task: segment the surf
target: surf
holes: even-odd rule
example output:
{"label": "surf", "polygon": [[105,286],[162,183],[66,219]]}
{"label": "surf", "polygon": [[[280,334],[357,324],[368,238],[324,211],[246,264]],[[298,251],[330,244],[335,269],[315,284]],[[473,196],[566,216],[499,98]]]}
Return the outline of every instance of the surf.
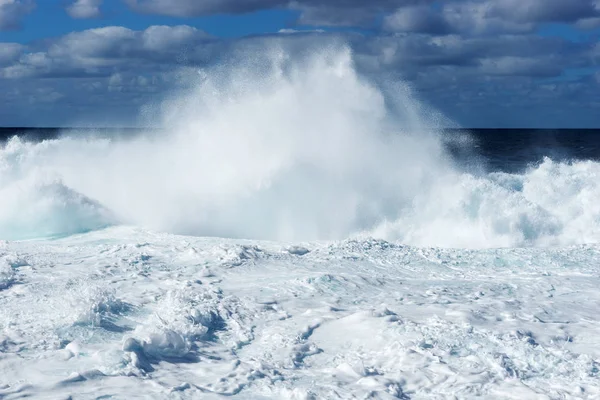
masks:
{"label": "surf", "polygon": [[[350,48],[335,45],[297,55],[274,46],[263,53],[261,60],[241,58],[206,69],[186,70],[185,88],[148,107],[155,128],[131,137],[84,136],[71,131],[56,139],[36,142],[15,138],[0,148],[0,239],[80,233],[116,224],[128,224],[176,234],[285,241],[312,240],[337,240],[358,236],[372,236],[414,245],[475,248],[562,245],[598,242],[600,210],[589,201],[600,192],[593,179],[599,167],[594,162],[557,163],[549,159],[518,174],[486,173],[484,165],[459,166],[448,152],[442,128],[452,122],[421,102],[408,86],[398,81],[376,80],[359,73]],[[471,142],[462,138],[458,144],[467,153]]]}

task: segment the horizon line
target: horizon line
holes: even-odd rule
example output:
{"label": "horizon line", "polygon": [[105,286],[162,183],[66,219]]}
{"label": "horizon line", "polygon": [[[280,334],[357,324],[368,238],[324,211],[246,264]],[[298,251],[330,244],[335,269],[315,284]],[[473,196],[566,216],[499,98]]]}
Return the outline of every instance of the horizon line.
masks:
{"label": "horizon line", "polygon": [[[167,127],[135,126],[128,127],[126,126],[115,127],[105,126],[81,126],[63,127],[49,126],[45,127],[37,126],[0,126],[0,130],[23,130],[27,131],[44,130],[116,130],[161,130],[168,129]],[[535,127],[447,127],[445,128],[433,128],[430,130],[449,130],[456,131],[477,130],[481,131],[486,130],[506,130],[545,131],[551,131],[568,130],[572,131],[577,130],[583,131],[600,130],[600,127],[591,127],[587,128],[577,127],[558,127],[554,128],[542,127],[537,128]]]}

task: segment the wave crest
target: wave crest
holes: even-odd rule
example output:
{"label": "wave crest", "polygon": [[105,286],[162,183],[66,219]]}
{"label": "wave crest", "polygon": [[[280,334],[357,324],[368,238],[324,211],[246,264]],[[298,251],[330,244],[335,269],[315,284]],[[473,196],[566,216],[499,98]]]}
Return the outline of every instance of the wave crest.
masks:
{"label": "wave crest", "polygon": [[22,142],[19,138],[13,138],[0,152],[0,238],[10,240],[19,240],[65,236],[104,228],[117,222],[111,212],[97,202],[63,184],[59,178],[53,177],[42,169],[23,165],[29,157],[36,159],[35,145]]}
{"label": "wave crest", "polygon": [[384,222],[367,234],[388,239],[396,239],[419,246],[465,247],[470,248],[501,247],[548,246],[594,243],[600,241],[600,207],[594,199],[600,195],[600,186],[595,178],[600,172],[600,164],[590,161],[559,163],[545,157],[543,162],[521,174],[494,173],[477,176],[466,174],[456,174],[454,178],[440,183],[429,190],[416,196],[413,207],[396,220]]}

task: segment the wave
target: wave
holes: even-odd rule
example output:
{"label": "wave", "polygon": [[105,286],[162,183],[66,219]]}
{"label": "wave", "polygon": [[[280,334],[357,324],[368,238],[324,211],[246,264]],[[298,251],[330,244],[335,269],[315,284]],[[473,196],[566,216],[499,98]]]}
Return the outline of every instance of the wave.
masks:
{"label": "wave", "polygon": [[579,244],[596,243],[600,240],[600,207],[594,199],[600,195],[600,186],[596,180],[600,170],[600,164],[592,161],[568,162],[556,162],[546,157],[543,162],[520,174],[494,173],[478,175],[456,173],[453,177],[437,184],[416,196],[412,207],[406,210],[401,217],[393,221],[384,221],[368,235],[398,240],[418,246],[431,246],[468,248],[550,246],[562,246]]}
{"label": "wave", "polygon": [[0,187],[0,238],[7,240],[24,240],[42,238],[54,238],[92,231],[104,228],[118,223],[111,212],[95,201],[63,185],[60,181],[46,182],[30,177]]}
{"label": "wave", "polygon": [[[331,46],[307,55],[293,57],[279,48],[263,54],[261,61],[231,63],[196,73],[188,88],[153,107],[150,114],[158,114],[163,135],[152,131],[129,138],[79,137],[75,134],[35,144],[16,137],[0,149],[0,208],[0,238],[19,237],[15,232],[77,232],[103,226],[116,221],[181,234],[257,239],[294,240],[340,239],[364,234],[421,246],[478,247],[557,245],[596,242],[600,236],[600,210],[593,199],[600,195],[595,179],[600,167],[594,162],[556,163],[549,159],[521,174],[486,174],[481,167],[467,171],[453,162],[443,143],[449,139],[436,132],[448,122],[443,116],[419,103],[405,84],[375,81],[357,73],[350,50]],[[41,172],[57,177],[62,182],[51,190],[30,187],[18,196],[20,182]],[[461,139],[459,145],[469,152],[469,140]]]}

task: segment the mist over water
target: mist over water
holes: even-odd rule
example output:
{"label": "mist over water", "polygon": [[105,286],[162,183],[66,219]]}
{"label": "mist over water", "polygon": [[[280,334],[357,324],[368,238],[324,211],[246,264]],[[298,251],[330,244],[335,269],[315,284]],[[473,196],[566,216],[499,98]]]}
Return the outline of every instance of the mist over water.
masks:
{"label": "mist over water", "polygon": [[[117,224],[132,224],[179,234],[277,240],[336,240],[355,235],[367,235],[422,246],[476,247],[562,245],[599,241],[600,235],[600,206],[596,206],[600,190],[595,178],[600,172],[597,162],[558,163],[548,159],[522,173],[485,173],[483,167],[456,165],[444,147],[445,138],[439,133],[446,122],[439,114],[419,103],[403,83],[373,82],[358,74],[348,48],[331,47],[298,58],[276,49],[266,55],[263,64],[238,62],[199,72],[188,89],[160,103],[158,117],[163,133],[152,131],[131,138],[79,137],[75,134],[38,143],[13,138],[0,151],[0,239],[17,239],[70,234]],[[471,151],[468,137],[458,143],[464,153]]]}

